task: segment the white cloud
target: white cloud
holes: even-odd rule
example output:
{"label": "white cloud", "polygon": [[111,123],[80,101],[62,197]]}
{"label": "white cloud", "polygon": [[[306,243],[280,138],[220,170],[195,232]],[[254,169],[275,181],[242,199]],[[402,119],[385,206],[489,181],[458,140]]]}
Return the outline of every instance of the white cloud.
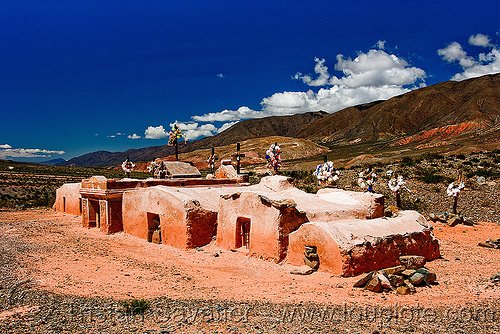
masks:
{"label": "white cloud", "polygon": [[332,113],[348,107],[377,100],[384,100],[410,91],[410,89],[394,85],[390,85],[374,87],[367,86],[354,88],[341,85],[336,85],[328,89],[322,87],[316,94],[312,91],[304,92],[290,92],[276,93],[262,101],[263,110],[270,115],[286,115],[321,110]]}
{"label": "white cloud", "polygon": [[328,66],[324,65],[325,59],[320,59],[316,57],[314,60],[316,63],[314,70],[316,74],[319,74],[317,78],[313,80],[310,75],[303,75],[299,72],[295,74],[294,79],[301,79],[305,83],[310,86],[323,86],[328,84],[329,78],[330,76],[328,72]]}
{"label": "white cloud", "polygon": [[[316,65],[314,71],[318,76],[315,80],[309,75],[304,75],[297,73],[294,78],[299,79],[310,86],[315,86],[336,85],[350,87],[354,88],[359,87],[383,87],[396,85],[400,86],[413,85],[420,81],[423,82],[426,76],[425,70],[415,67],[410,67],[407,61],[394,55],[389,54],[382,50],[371,49],[366,53],[359,53],[355,59],[345,58],[342,54],[337,55],[337,63],[335,66],[335,70],[343,72],[343,77],[332,76],[328,73],[328,69],[324,64],[324,59],[315,58]],[[379,41],[379,47],[383,45],[382,41]]]}
{"label": "white cloud", "polygon": [[115,135],[109,135],[106,137],[110,138],[114,138],[117,136]]}
{"label": "white cloud", "polygon": [[475,62],[473,57],[468,56],[466,52],[463,49],[461,45],[457,42],[452,42],[446,47],[437,51],[440,56],[445,60],[449,62],[453,62],[458,61],[460,65],[464,68],[474,66]]}
{"label": "white cloud", "polygon": [[224,78],[224,74],[222,73],[218,73],[217,76],[219,78]]}
{"label": "white cloud", "polygon": [[199,122],[213,122],[218,121],[220,122],[235,121],[243,119],[255,118],[259,118],[269,116],[260,111],[256,111],[249,108],[245,106],[242,106],[235,111],[226,109],[220,112],[214,113],[210,113],[199,116],[193,116],[192,119]]}
{"label": "white cloud", "polygon": [[148,139],[160,139],[168,137],[168,132],[166,132],[162,125],[156,127],[150,126],[145,130],[145,138]]}
{"label": "white cloud", "polygon": [[128,135],[127,138],[130,139],[139,139],[142,137],[134,133],[133,135]]}
{"label": "white cloud", "polygon": [[198,138],[202,136],[212,136],[216,131],[217,133],[217,128],[212,124],[206,124],[199,126],[199,123],[193,122],[189,122],[185,123],[176,121],[176,122],[170,124],[171,128],[175,123],[183,133],[184,137],[188,140],[192,140]]}
{"label": "white cloud", "polygon": [[65,153],[64,151],[51,150],[41,149],[29,149],[19,148],[13,149],[7,144],[3,145],[0,145],[0,158],[4,159],[5,158],[32,158],[49,157],[53,154],[57,154],[61,155]]}
{"label": "white cloud", "polygon": [[[244,106],[236,110],[227,110],[191,117],[196,122],[233,122],[245,119],[266,117],[276,115],[287,115],[305,112],[322,110],[329,112],[335,112],[347,107],[376,100],[384,100],[407,92],[420,86],[425,86],[426,74],[424,70],[410,65],[405,59],[383,51],[386,41],[379,40],[376,44],[377,49],[372,49],[365,53],[359,52],[355,59],[347,58],[340,54],[336,58],[335,70],[342,72],[343,76],[338,77],[330,74],[323,58],[315,58],[314,76],[309,74],[296,73],[293,78],[301,81],[310,86],[318,87],[323,86],[331,86],[320,88],[316,93],[312,90],[291,92],[280,92],[265,98],[261,101],[262,111],[257,111]],[[221,132],[230,126],[225,124],[217,132]]]}
{"label": "white cloud", "polygon": [[440,56],[446,61],[450,63],[457,62],[462,68],[463,72],[455,74],[451,79],[459,81],[484,75],[499,73],[500,71],[500,51],[497,45],[490,45],[490,39],[487,35],[480,34],[470,36],[469,41],[471,45],[486,47],[491,47],[491,51],[488,53],[480,53],[476,59],[466,53],[458,42],[452,42],[444,48],[437,51]]}
{"label": "white cloud", "polygon": [[224,123],[217,131],[217,133],[220,133],[228,129],[234,125],[235,124],[239,122],[237,121],[232,122]]}
{"label": "white cloud", "polygon": [[475,35],[471,35],[469,38],[469,44],[476,46],[487,47],[491,46],[490,42],[491,40],[489,36],[482,34],[479,33]]}

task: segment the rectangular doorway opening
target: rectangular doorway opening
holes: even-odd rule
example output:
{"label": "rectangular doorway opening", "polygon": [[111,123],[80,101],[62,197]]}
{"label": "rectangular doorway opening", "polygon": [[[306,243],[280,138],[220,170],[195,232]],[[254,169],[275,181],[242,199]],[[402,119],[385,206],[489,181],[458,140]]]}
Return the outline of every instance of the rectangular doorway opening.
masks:
{"label": "rectangular doorway opening", "polygon": [[159,214],[158,214],[147,212],[148,232],[148,242],[152,242],[158,244],[162,243],[161,242],[161,227],[160,218]]}
{"label": "rectangular doorway opening", "polygon": [[99,201],[95,200],[90,200],[88,201],[89,205],[89,227],[96,227],[100,228],[100,208]]}
{"label": "rectangular doorway opening", "polygon": [[63,210],[62,210],[65,214],[66,210],[66,197],[63,197]]}
{"label": "rectangular doorway opening", "polygon": [[250,247],[250,237],[251,219],[242,217],[238,217],[236,223],[236,239],[235,246],[238,250],[238,248],[249,249]]}

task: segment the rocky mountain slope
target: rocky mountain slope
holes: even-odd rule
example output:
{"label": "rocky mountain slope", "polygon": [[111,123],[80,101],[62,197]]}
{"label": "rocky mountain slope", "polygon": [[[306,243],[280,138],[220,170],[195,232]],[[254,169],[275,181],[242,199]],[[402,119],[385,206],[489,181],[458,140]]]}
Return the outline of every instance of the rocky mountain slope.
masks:
{"label": "rocky mountain slope", "polygon": [[[500,74],[494,74],[457,82],[450,81],[423,88],[383,101],[377,101],[344,109],[332,114],[320,111],[288,116],[279,116],[241,121],[220,134],[191,142],[180,148],[180,152],[187,152],[214,147],[226,146],[241,141],[272,136],[282,136],[309,139],[336,150],[337,148],[345,154],[368,151],[372,154],[381,150],[395,150],[402,148],[407,150],[440,148],[437,151],[471,151],[500,146]],[[174,154],[173,147],[163,145],[112,153],[104,151],[95,152],[71,159],[65,163],[80,166],[103,166],[120,164],[128,155],[132,161],[145,161]]]}

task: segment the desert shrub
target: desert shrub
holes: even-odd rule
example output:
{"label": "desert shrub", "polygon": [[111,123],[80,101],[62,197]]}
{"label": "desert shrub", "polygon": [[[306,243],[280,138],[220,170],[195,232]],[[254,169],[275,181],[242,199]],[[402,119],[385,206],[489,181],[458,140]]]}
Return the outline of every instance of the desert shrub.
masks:
{"label": "desert shrub", "polygon": [[402,162],[401,160],[401,165],[411,167],[415,165],[416,164],[414,160],[410,157],[403,157]]}
{"label": "desert shrub", "polygon": [[313,171],[306,171],[298,170],[296,171],[283,171],[282,175],[290,177],[294,179],[295,180],[299,180],[303,182],[307,182],[316,183],[318,179],[314,176]]}
{"label": "desert shrub", "polygon": [[122,303],[123,313],[124,313],[128,315],[134,315],[143,314],[149,307],[149,302],[143,299],[140,300],[134,299],[131,302],[125,301]]}
{"label": "desert shrub", "polygon": [[480,160],[476,157],[474,157],[469,160],[470,162],[479,163]]}
{"label": "desert shrub", "polygon": [[479,166],[486,167],[490,167],[493,165],[488,161],[481,161],[479,164]]}
{"label": "desert shrub", "polygon": [[425,183],[429,183],[433,184],[440,183],[453,180],[441,174],[437,173],[437,169],[431,167],[427,168],[419,167],[420,168],[415,168],[414,172],[417,177],[417,179]]}
{"label": "desert shrub", "polygon": [[425,211],[428,206],[425,202],[425,201],[419,198],[414,199],[410,198],[406,198],[404,196],[401,200],[401,203],[402,209],[406,210]]}
{"label": "desert shrub", "polygon": [[466,176],[470,178],[476,176],[482,176],[486,178],[500,178],[500,172],[497,170],[493,168],[490,168],[486,169],[478,169],[474,171],[472,171],[466,174]]}
{"label": "desert shrub", "polygon": [[424,155],[423,153],[423,158],[426,160],[430,161],[435,160],[443,160],[444,158],[444,156],[440,154],[436,153],[425,153]]}

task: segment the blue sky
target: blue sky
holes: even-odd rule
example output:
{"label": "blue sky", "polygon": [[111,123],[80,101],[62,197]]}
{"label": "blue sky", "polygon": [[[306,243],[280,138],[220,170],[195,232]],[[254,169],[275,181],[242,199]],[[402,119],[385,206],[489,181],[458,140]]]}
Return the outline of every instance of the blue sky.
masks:
{"label": "blue sky", "polygon": [[320,110],[334,112],[351,105],[387,98],[421,87],[452,79],[459,80],[500,71],[500,5],[498,1],[237,1],[125,1],[18,1],[4,0],[0,4],[0,158],[35,162],[61,157],[65,159],[99,150],[116,151],[165,144],[172,123],[177,122],[189,140],[216,133],[242,119]]}

